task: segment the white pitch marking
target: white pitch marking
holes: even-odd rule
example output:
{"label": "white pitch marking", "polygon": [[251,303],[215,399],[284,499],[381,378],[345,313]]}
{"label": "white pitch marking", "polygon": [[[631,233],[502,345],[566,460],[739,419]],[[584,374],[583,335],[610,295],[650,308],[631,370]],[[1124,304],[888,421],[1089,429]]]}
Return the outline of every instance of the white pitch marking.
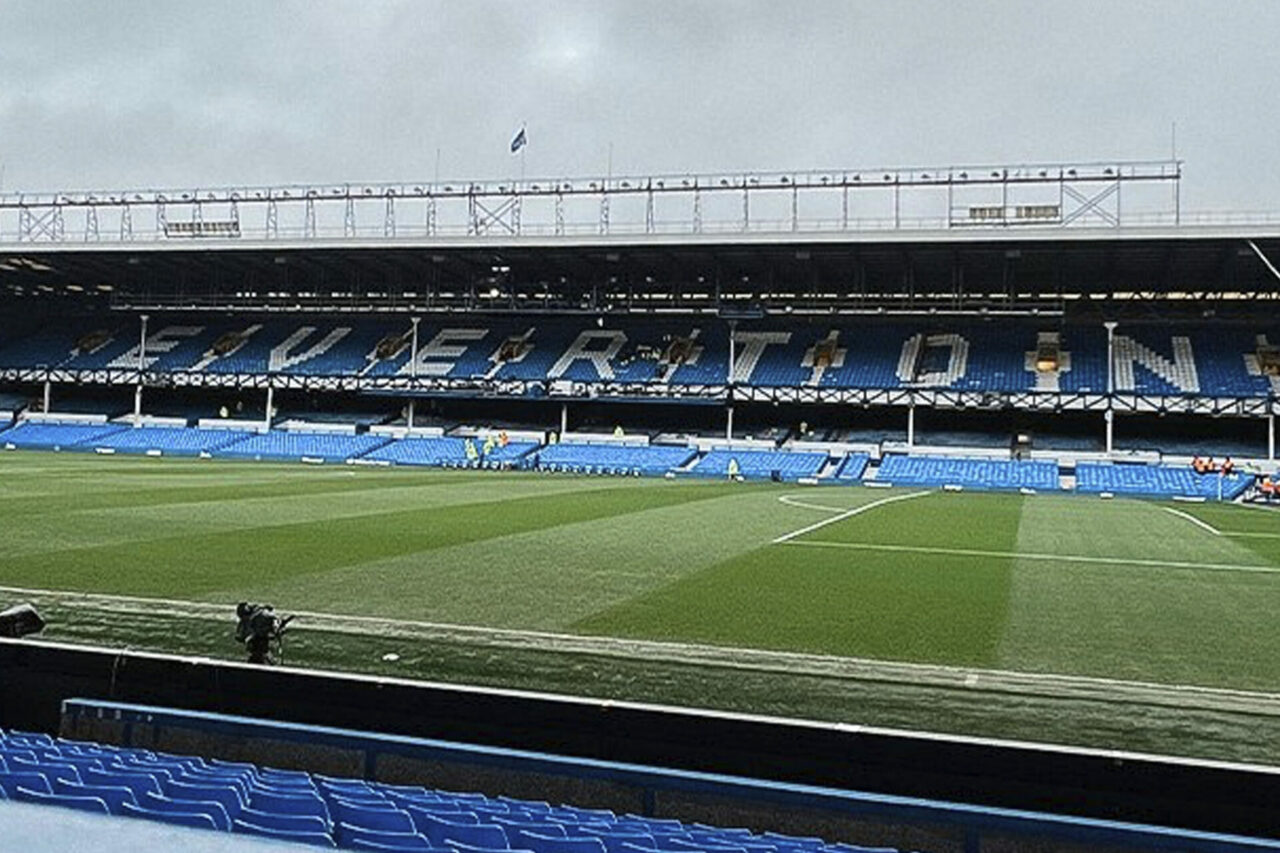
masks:
{"label": "white pitch marking", "polygon": [[1170,513],[1194,524],[1199,527],[1216,536],[1221,536],[1222,532],[1200,519],[1185,512],[1169,507],[1165,507],[1164,510]]}
{"label": "white pitch marking", "polygon": [[1022,559],[1032,561],[1070,562],[1094,564],[1167,568],[1280,574],[1280,568],[1252,565],[1167,561],[1132,558],[1121,558],[995,551],[903,545],[862,543],[815,540],[778,542],[774,542],[779,544],[875,551],[930,554],[950,556]]}
{"label": "white pitch marking", "polygon": [[796,507],[821,511],[836,513],[840,513],[845,511],[849,508],[841,507],[832,507],[821,505],[813,504],[798,500],[786,495],[778,497],[779,502]]}
{"label": "white pitch marking", "polygon": [[780,544],[788,542],[800,536],[834,523],[887,504],[927,495],[933,493],[928,491],[921,491],[879,499],[870,503],[847,510],[831,517],[783,535],[772,540],[773,544]]}
{"label": "white pitch marking", "polygon": [[1230,537],[1256,538],[1271,539],[1280,539],[1280,533],[1255,532],[1251,531],[1221,531],[1222,535]]}

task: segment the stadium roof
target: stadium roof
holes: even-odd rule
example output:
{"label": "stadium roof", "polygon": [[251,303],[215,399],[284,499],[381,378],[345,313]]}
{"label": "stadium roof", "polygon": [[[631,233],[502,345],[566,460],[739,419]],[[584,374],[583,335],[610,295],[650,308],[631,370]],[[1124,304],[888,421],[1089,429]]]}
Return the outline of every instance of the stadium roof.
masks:
{"label": "stadium roof", "polygon": [[304,242],[140,246],[112,245],[29,245],[0,254],[0,290],[9,298],[107,300],[116,306],[232,307],[284,302],[299,305],[410,309],[423,305],[477,309],[643,310],[722,307],[726,301],[764,310],[949,306],[957,309],[1058,303],[1083,296],[1177,298],[1211,301],[1277,298],[1280,284],[1251,245],[1275,262],[1280,261],[1280,229],[1207,228],[981,232],[835,235],[793,235],[751,239],[702,236],[697,239],[448,240],[332,244]]}
{"label": "stadium roof", "polygon": [[1270,265],[1280,258],[1280,215],[1195,215],[1180,209],[1181,162],[1135,162],[565,179],[25,194],[0,196],[0,294],[29,303],[106,302],[117,308],[247,308],[387,310],[778,311],[1054,309],[1098,297],[1111,302],[1247,303],[1280,295],[1280,278]]}

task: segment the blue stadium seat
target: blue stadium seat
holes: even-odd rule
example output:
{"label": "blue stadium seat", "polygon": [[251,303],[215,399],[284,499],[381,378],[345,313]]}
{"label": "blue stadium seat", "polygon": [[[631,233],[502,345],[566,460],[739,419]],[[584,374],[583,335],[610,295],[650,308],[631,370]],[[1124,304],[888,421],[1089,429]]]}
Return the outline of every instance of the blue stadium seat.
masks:
{"label": "blue stadium seat", "polygon": [[3,790],[10,799],[15,798],[18,787],[45,793],[52,793],[52,788],[49,779],[41,772],[18,772],[10,771],[0,773],[0,790]]}
{"label": "blue stadium seat", "polygon": [[696,456],[696,450],[688,447],[656,445],[648,446],[627,446],[604,444],[561,443],[546,446],[530,456],[530,466],[547,470],[624,475],[660,475],[685,465]]}
{"label": "blue stadium seat", "polygon": [[336,823],[344,823],[352,826],[384,832],[397,833],[411,833],[419,831],[409,813],[386,801],[376,805],[371,802],[358,803],[334,797],[329,801],[330,817]]}
{"label": "blue stadium seat", "polygon": [[455,822],[420,812],[414,815],[416,830],[426,836],[434,846],[446,846],[454,843],[486,848],[500,849],[508,847],[508,837],[506,831],[501,825],[495,824],[467,823]]}
{"label": "blue stadium seat", "polygon": [[119,814],[124,803],[136,804],[136,799],[132,790],[126,787],[96,786],[54,780],[52,785],[54,795],[101,799],[107,806],[109,811],[114,814]]}
{"label": "blue stadium seat", "polygon": [[[222,830],[230,830],[231,820],[224,806],[220,802],[212,801],[175,800],[163,795],[145,794],[138,798],[137,807],[153,813],[162,813],[180,815],[188,815],[198,814],[206,816],[213,827]],[[122,810],[128,814],[130,808],[126,805]]]}
{"label": "blue stadium seat", "polygon": [[580,831],[582,835],[599,838],[608,853],[625,853],[624,846],[656,849],[654,836],[646,833],[617,831],[610,829],[598,830],[589,828]]}
{"label": "blue stadium seat", "polygon": [[519,829],[508,831],[511,847],[528,849],[538,853],[608,853],[605,845],[597,838],[583,837],[569,838]]}
{"label": "blue stadium seat", "polygon": [[107,804],[100,798],[93,796],[82,796],[50,793],[18,786],[13,793],[13,799],[38,804],[64,807],[81,811],[104,814],[111,814]]}
{"label": "blue stadium seat", "polygon": [[900,485],[929,486],[960,486],[968,489],[991,490],[1006,490],[1029,489],[1047,491],[1059,489],[1059,473],[1057,463],[1048,461],[1021,461],[1009,459],[979,459],[891,454],[883,458],[877,473],[877,481]]}
{"label": "blue stadium seat", "polygon": [[739,475],[747,479],[768,479],[776,473],[781,480],[790,481],[816,476],[829,459],[826,452],[801,452],[760,450],[714,449],[702,458],[690,469],[693,474],[701,476],[726,477],[733,462],[737,463]]}
{"label": "blue stadium seat", "polygon": [[311,788],[305,792],[294,790],[287,793],[277,790],[267,790],[260,787],[251,789],[247,805],[256,810],[284,815],[311,816],[322,820],[326,825],[329,821],[329,811],[323,799]]}
{"label": "blue stadium seat", "polygon": [[302,832],[257,825],[243,820],[237,819],[232,822],[232,831],[242,834],[265,837],[277,840],[306,844],[313,846],[332,848],[336,846],[330,835],[325,832]]}
{"label": "blue stadium seat", "polygon": [[121,806],[121,814],[171,824],[195,828],[214,830],[226,828],[219,825],[213,815],[205,811],[197,810],[159,809],[148,806],[137,806],[126,803]]}
{"label": "blue stadium seat", "polygon": [[270,431],[264,433],[252,434],[242,440],[223,447],[213,452],[214,457],[242,459],[291,460],[318,459],[328,462],[342,462],[348,459],[361,457],[391,442],[389,437],[366,434],[341,434]]}
{"label": "blue stadium seat", "polygon": [[315,815],[301,815],[263,811],[247,807],[239,812],[238,818],[244,822],[258,826],[286,831],[307,833],[316,832],[328,832],[332,829],[328,821]]}
{"label": "blue stadium seat", "polygon": [[162,783],[164,794],[172,800],[184,802],[217,803],[222,806],[229,818],[236,818],[245,805],[240,792],[233,784],[201,784],[188,781],[170,780]]}
{"label": "blue stadium seat", "polygon": [[75,766],[52,760],[39,759],[35,761],[31,761],[15,756],[7,760],[10,773],[37,773],[51,781],[55,779],[78,783],[82,781],[79,771]]}
{"label": "blue stadium seat", "polygon": [[355,841],[372,842],[391,849],[402,850],[427,851],[439,849],[448,850],[448,848],[435,848],[426,837],[416,832],[386,832],[340,823],[334,828],[334,836],[340,846],[349,848]]}
{"label": "blue stadium seat", "polygon": [[1221,476],[1217,474],[1198,474],[1188,466],[1166,466],[1126,463],[1081,463],[1076,467],[1077,491],[1088,493],[1109,492],[1115,494],[1158,497],[1190,497],[1217,500],[1221,489],[1222,500],[1232,500],[1245,492],[1253,478],[1244,474]]}
{"label": "blue stadium seat", "polygon": [[422,831],[422,818],[431,818],[452,824],[476,824],[480,822],[478,817],[474,812],[455,802],[430,803],[415,801],[411,802],[405,799],[395,799],[397,803],[411,814],[420,831]]}

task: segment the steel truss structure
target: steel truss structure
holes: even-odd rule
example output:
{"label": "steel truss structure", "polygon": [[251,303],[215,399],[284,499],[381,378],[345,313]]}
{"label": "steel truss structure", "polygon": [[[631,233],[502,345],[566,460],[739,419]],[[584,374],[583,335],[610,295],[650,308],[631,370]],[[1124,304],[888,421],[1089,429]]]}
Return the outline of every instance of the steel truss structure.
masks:
{"label": "steel truss structure", "polygon": [[190,371],[143,371],[127,368],[73,370],[58,368],[12,368],[0,370],[0,381],[33,384],[136,386],[147,388],[188,388],[338,392],[411,396],[447,395],[518,400],[608,401],[635,400],[725,404],[748,403],[827,404],[867,407],[924,408],[979,411],[1100,412],[1113,411],[1118,414],[1179,414],[1257,418],[1280,414],[1280,398],[1264,397],[1172,396],[1039,391],[991,392],[917,388],[871,389],[721,384],[676,385],[644,382],[545,380],[495,380],[441,377],[271,374],[267,373],[214,373]]}
{"label": "steel truss structure", "polygon": [[[1109,227],[1181,224],[1181,160],[749,172],[496,180],[241,186],[237,187],[13,193],[0,194],[0,244],[87,243],[221,245],[273,241],[343,243],[425,240],[600,237],[628,235],[772,234],[954,229]],[[1125,206],[1126,188],[1144,185],[1168,188],[1153,205]]]}

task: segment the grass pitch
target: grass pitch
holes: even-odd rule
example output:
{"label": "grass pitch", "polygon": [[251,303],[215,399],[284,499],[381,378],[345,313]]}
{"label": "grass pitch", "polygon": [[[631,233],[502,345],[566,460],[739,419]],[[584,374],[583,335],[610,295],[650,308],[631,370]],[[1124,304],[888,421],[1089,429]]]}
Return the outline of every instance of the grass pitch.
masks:
{"label": "grass pitch", "polygon": [[238,658],[229,630],[234,602],[251,598],[303,613],[286,651],[294,664],[875,724],[1280,763],[1280,514],[1252,509],[1050,495],[1032,496],[459,472],[296,466],[12,453],[0,457],[0,599],[33,599],[50,619],[49,638]]}

